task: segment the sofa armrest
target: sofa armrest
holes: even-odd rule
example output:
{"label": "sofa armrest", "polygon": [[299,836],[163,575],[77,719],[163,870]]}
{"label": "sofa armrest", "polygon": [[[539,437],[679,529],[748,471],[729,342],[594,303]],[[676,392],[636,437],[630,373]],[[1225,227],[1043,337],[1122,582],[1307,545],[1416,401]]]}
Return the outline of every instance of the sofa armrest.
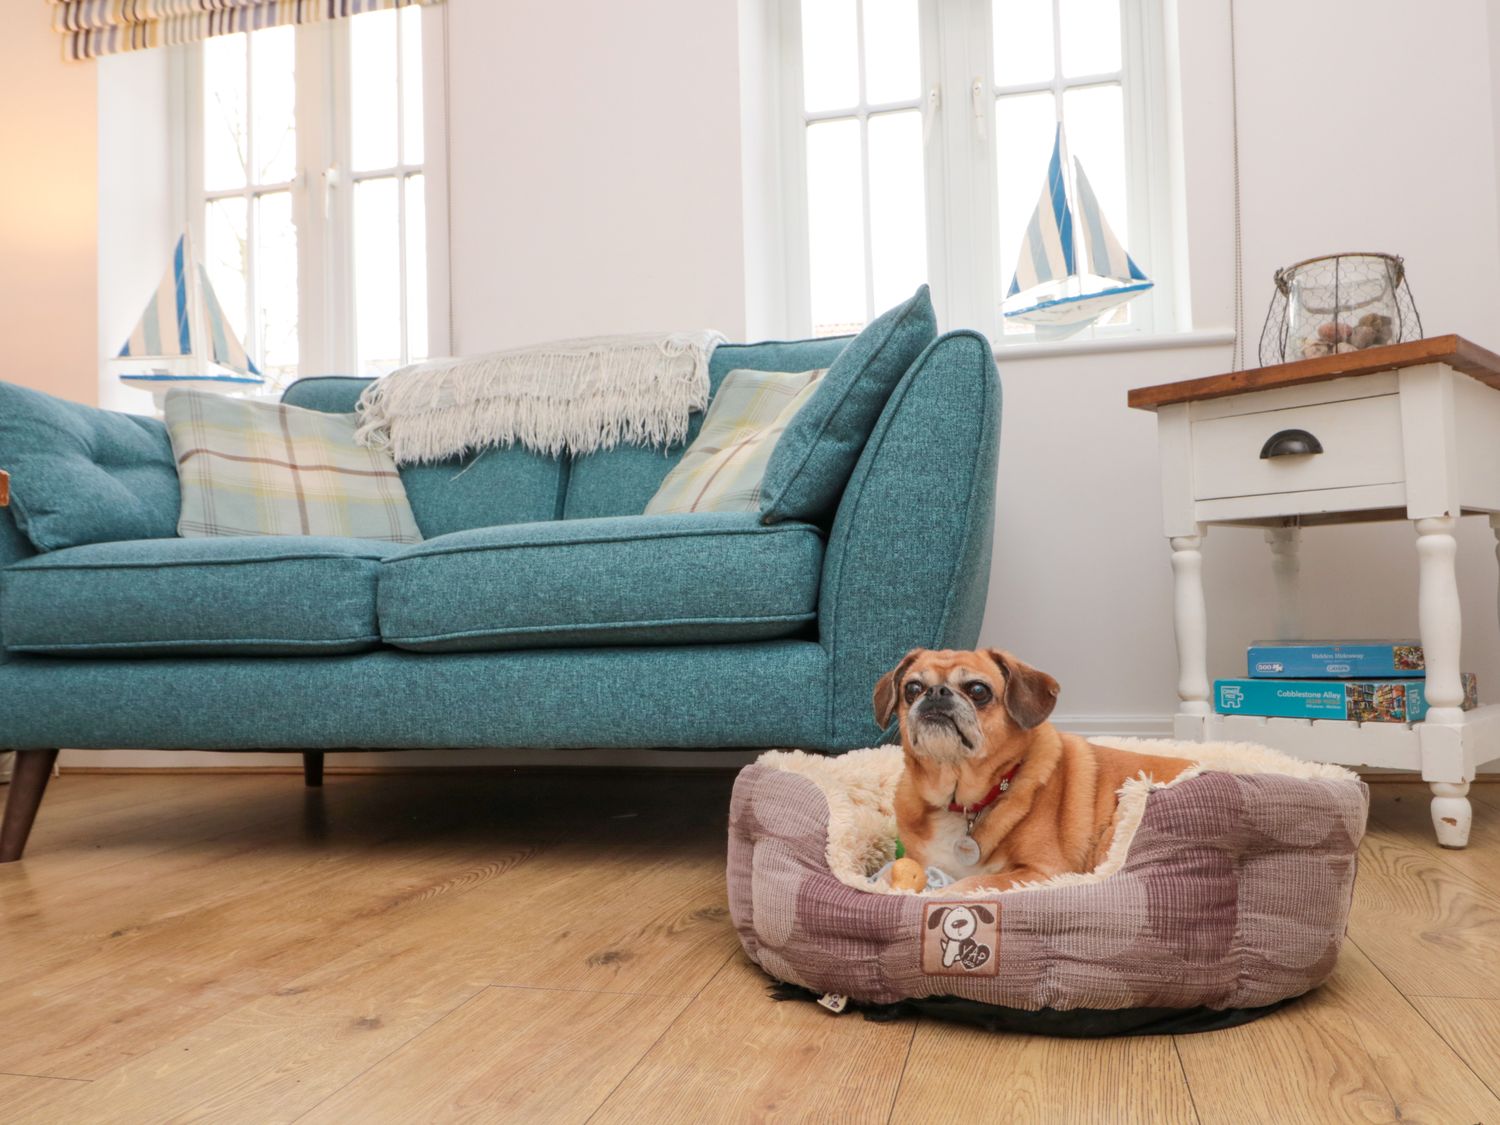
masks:
{"label": "sofa armrest", "polygon": [[874,721],[871,697],[875,682],[911,648],[970,648],[977,642],[987,594],[992,550],[1001,396],[995,361],[988,341],[978,332],[962,331],[943,335],[923,352],[892,394],[864,450],[840,502],[826,550],[819,609],[820,640],[831,655],[828,727],[832,746],[850,748],[876,743],[882,733]]}
{"label": "sofa armrest", "polygon": [[[35,550],[16,525],[9,504],[9,476],[4,470],[0,470],[0,571],[14,562],[35,555]],[[8,659],[4,650],[0,647],[0,663],[5,663]],[[3,623],[0,623],[0,634],[3,634]]]}

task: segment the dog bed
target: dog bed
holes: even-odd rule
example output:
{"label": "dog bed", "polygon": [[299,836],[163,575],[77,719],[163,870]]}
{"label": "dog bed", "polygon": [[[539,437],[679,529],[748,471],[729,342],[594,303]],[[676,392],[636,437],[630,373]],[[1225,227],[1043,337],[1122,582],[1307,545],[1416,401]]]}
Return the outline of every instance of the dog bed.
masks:
{"label": "dog bed", "polygon": [[1196,764],[1167,785],[1136,778],[1122,787],[1112,848],[1093,873],[1064,875],[1000,892],[896,891],[867,877],[892,858],[896,829],[892,802],[904,762],[900,746],[884,746],[829,758],[793,751],[769,752],[741,772],[734,787],[729,828],[728,884],[731,915],[747,955],[784,986],[781,995],[821,996],[836,1010],[848,999],[878,1015],[912,1010],[1002,1027],[1069,1035],[1176,1032],[1230,1026],[1265,1013],[1321,984],[1334,968],[1346,926],[1369,792],[1355,774],[1339,767],[1302,762],[1257,745],[1098,739],[1117,748],[1196,760]]}

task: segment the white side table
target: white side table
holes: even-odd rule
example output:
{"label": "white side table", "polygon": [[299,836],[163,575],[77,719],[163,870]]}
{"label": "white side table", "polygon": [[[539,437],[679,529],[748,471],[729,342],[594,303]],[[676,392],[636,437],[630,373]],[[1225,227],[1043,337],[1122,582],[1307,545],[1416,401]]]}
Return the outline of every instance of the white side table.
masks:
{"label": "white side table", "polygon": [[[1457,336],[1446,336],[1130,391],[1129,406],[1157,412],[1166,535],[1171,543],[1180,705],[1173,724],[1179,739],[1254,741],[1306,759],[1358,766],[1418,769],[1433,791],[1432,818],[1440,844],[1465,847],[1473,815],[1467,793],[1478,766],[1500,757],[1500,704],[1461,711],[1460,654],[1462,615],[1455,569],[1455,525],[1462,515],[1485,514],[1500,540],[1500,357]],[[1207,665],[1207,616],[1202,581],[1201,540],[1213,524],[1264,527],[1276,583],[1275,631],[1279,639],[1299,639],[1298,549],[1302,528],[1326,524],[1395,519],[1413,521],[1419,558],[1418,617],[1427,670],[1428,718],[1416,724],[1316,721],[1214,714]]]}

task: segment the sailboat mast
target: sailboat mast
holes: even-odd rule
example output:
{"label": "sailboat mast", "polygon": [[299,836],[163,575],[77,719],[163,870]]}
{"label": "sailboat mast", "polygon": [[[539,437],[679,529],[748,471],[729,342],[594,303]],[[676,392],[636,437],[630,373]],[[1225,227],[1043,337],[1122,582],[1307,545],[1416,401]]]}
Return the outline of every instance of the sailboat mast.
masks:
{"label": "sailboat mast", "polygon": [[190,222],[185,229],[183,270],[189,305],[189,320],[192,337],[191,366],[194,373],[208,373],[209,365],[203,349],[208,340],[206,334],[206,313],[204,309],[198,274],[197,258],[193,241],[192,226]]}
{"label": "sailboat mast", "polygon": [[1064,191],[1070,210],[1074,217],[1069,234],[1072,243],[1071,256],[1073,267],[1066,286],[1082,292],[1082,266],[1084,249],[1082,239],[1082,223],[1078,222],[1079,212],[1076,205],[1079,199],[1076,182],[1073,172],[1073,164],[1069,151],[1064,126],[1059,112],[1057,126],[1058,144]]}

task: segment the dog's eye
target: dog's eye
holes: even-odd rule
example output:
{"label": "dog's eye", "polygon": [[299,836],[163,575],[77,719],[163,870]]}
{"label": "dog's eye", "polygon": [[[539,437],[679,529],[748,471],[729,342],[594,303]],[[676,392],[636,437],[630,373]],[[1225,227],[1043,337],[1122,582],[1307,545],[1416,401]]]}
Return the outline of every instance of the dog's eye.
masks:
{"label": "dog's eye", "polygon": [[925,687],[920,680],[910,680],[905,684],[904,691],[905,698],[908,703],[912,702],[924,692]]}
{"label": "dog's eye", "polygon": [[972,681],[965,685],[965,690],[969,697],[977,703],[982,704],[989,702],[993,694],[989,686],[981,681]]}

